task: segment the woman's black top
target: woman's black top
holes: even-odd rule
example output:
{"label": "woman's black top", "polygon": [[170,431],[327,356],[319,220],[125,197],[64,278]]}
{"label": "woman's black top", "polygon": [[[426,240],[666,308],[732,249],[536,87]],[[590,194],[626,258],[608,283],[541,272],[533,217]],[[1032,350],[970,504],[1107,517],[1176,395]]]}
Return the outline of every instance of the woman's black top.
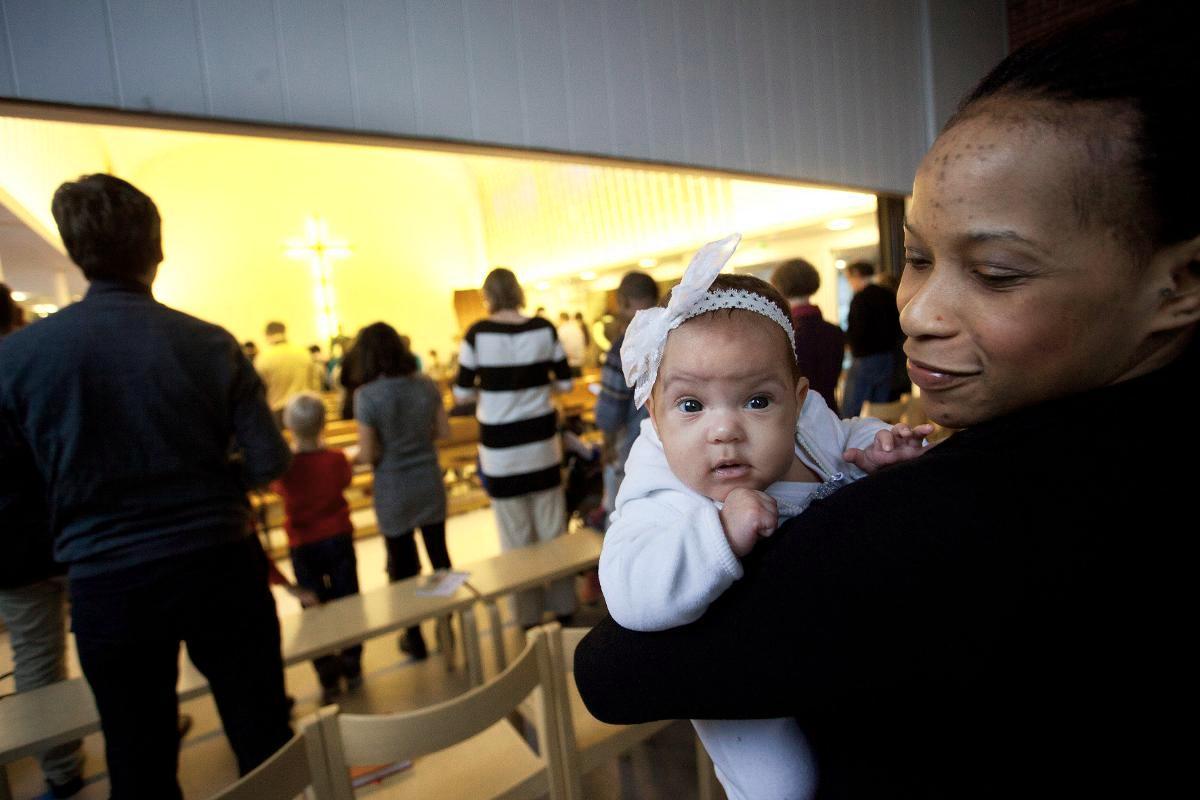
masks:
{"label": "woman's black top", "polygon": [[690,626],[658,633],[633,633],[606,619],[579,645],[575,679],[589,709],[602,720],[620,724],[667,718],[797,717],[818,759],[819,798],[1155,796],[1167,786],[1190,785],[1196,691],[1195,624],[1199,434],[1180,406],[1194,399],[1200,361],[1195,344],[1189,353],[1158,373],[1028,409],[963,431],[922,457],[846,487],[783,526],[744,560],[745,576]]}

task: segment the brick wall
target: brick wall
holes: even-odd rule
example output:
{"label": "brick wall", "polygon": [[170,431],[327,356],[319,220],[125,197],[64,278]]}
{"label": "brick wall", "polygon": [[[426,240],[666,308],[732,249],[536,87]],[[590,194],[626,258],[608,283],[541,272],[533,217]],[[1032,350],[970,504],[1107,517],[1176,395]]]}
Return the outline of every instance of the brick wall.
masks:
{"label": "brick wall", "polygon": [[1136,4],[1137,0],[1007,0],[1007,15],[1010,50],[1017,48],[1034,38],[1071,25],[1094,15],[1117,7]]}

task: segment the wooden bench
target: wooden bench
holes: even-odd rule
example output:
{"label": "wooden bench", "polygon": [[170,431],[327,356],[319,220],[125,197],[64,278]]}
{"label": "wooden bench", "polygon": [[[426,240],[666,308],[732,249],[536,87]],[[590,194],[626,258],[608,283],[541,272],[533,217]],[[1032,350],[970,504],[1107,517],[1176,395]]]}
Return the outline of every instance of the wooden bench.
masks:
{"label": "wooden bench", "polygon": [[463,566],[462,570],[471,572],[467,584],[478,596],[488,615],[497,670],[503,670],[507,663],[500,621],[498,602],[501,598],[519,591],[545,585],[559,579],[575,575],[598,565],[603,538],[602,534],[590,529],[584,529],[574,533],[562,535],[552,540],[505,552],[486,560]]}
{"label": "wooden bench", "polygon": [[[468,672],[473,683],[482,682],[478,640],[472,607],[478,596],[468,588],[460,587],[449,597],[420,596],[415,593],[421,580],[419,576],[280,618],[281,648],[285,665],[294,664],[408,627],[428,619],[440,619],[456,612],[460,615]],[[36,755],[53,746],[100,730],[100,720],[90,688],[84,678],[74,678],[32,691],[17,694],[0,701],[0,800],[10,800],[11,794],[4,765],[19,758]],[[209,692],[207,681],[188,663],[182,664],[177,692],[181,702]],[[454,654],[446,652],[448,664]]]}
{"label": "wooden bench", "polygon": [[[585,530],[463,566],[459,569],[472,573],[467,583],[448,597],[417,596],[420,576],[335,601],[280,620],[284,664],[294,664],[431,619],[439,619],[455,613],[460,615],[468,675],[473,686],[484,682],[473,605],[482,601],[490,614],[493,638],[500,670],[506,663],[496,599],[509,593],[539,585],[588,569],[598,564],[602,537],[594,531]],[[76,678],[6,698],[0,702],[0,800],[12,799],[3,765],[20,758],[35,755],[52,746],[90,734],[101,728],[91,691],[84,679]],[[182,702],[208,692],[207,682],[189,665],[183,666],[177,691]]]}

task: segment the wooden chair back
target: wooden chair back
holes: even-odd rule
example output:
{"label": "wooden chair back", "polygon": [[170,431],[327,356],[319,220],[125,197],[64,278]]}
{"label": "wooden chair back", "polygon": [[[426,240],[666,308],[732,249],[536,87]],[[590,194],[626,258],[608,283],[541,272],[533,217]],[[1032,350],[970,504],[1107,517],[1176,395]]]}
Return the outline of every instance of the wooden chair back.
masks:
{"label": "wooden chair back", "polygon": [[[546,628],[536,628],[529,632],[525,649],[503,672],[492,680],[453,699],[415,711],[378,715],[342,715],[321,719],[321,736],[331,780],[333,800],[351,800],[354,796],[349,774],[350,765],[382,764],[417,758],[448,748],[484,731],[513,713],[527,697],[538,690],[543,699],[535,724],[542,737],[539,742],[540,758],[545,768],[546,784],[536,795],[548,794],[552,800],[565,800],[559,713],[551,651]],[[557,630],[557,622],[548,627]],[[463,764],[463,770],[473,765]]]}
{"label": "wooden chair back", "polygon": [[568,796],[572,800],[581,800],[584,796],[581,784],[582,776],[610,759],[618,756],[672,724],[671,719],[632,725],[611,725],[599,721],[588,712],[580,697],[574,681],[574,658],[576,647],[590,629],[584,628],[566,628],[547,632],[556,666],[556,688],[558,692],[558,704],[562,710],[559,717],[563,728],[559,737],[563,744]]}
{"label": "wooden chair back", "polygon": [[293,800],[311,788],[317,798],[330,797],[330,788],[320,732],[320,720],[335,718],[337,706],[331,706],[300,722],[301,731],[268,759],[228,788],[213,796],[209,800]]}

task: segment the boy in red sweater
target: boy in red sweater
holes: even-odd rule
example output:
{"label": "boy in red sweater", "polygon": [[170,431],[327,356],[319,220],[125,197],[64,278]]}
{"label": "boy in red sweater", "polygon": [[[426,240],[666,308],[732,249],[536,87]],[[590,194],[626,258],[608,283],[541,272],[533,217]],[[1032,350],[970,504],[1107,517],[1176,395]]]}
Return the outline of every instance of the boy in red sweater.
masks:
{"label": "boy in red sweater", "polygon": [[[293,432],[295,453],[289,470],[271,486],[284,499],[285,525],[296,584],[316,594],[321,603],[359,592],[350,510],[343,493],[351,481],[352,474],[349,462],[341,451],[326,449],[322,440],[326,412],[324,404],[316,395],[306,393],[294,397],[284,409],[284,425]],[[356,689],[361,683],[361,645],[355,645],[339,653],[320,657],[313,661],[322,687],[322,704],[327,704],[341,692],[341,679],[345,678],[347,689]]]}

